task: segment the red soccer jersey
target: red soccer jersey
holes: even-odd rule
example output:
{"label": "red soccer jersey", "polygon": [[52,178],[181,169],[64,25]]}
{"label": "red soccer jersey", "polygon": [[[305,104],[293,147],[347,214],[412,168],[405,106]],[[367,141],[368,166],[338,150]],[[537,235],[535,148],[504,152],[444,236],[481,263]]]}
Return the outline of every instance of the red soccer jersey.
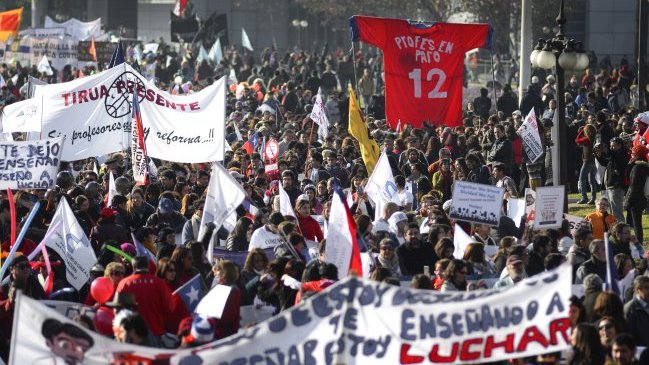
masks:
{"label": "red soccer jersey", "polygon": [[386,93],[386,114],[389,125],[395,129],[399,121],[420,128],[425,120],[435,125],[462,126],[462,99],[464,62],[465,52],[475,48],[490,48],[492,29],[486,24],[464,24],[442,23],[425,24],[413,23],[406,20],[360,16],[354,16],[350,18],[353,42],[360,40],[378,47],[383,51]]}

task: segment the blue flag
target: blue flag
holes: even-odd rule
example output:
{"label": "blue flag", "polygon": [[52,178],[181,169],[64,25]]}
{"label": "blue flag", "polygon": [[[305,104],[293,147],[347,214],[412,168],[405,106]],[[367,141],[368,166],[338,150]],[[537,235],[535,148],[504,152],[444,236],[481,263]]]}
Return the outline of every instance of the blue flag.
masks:
{"label": "blue flag", "polygon": [[144,247],[142,243],[137,240],[134,234],[130,234],[132,235],[133,242],[136,249],[137,256],[144,256],[146,257],[155,264],[157,261],[155,255],[145,247]]}
{"label": "blue flag", "polygon": [[249,138],[249,142],[251,143],[253,151],[256,150],[256,147],[258,143],[259,135],[258,137],[258,132],[256,132],[250,137]]}
{"label": "blue flag", "polygon": [[200,274],[198,274],[191,279],[182,286],[177,289],[173,294],[178,295],[185,303],[190,313],[194,313],[195,309],[203,295],[201,288]]}
{"label": "blue flag", "polygon": [[620,291],[618,284],[618,279],[616,270],[612,251],[608,237],[608,233],[604,233],[604,240],[606,255],[607,264],[606,265],[606,279],[604,285],[604,290],[614,292],[619,295]]}
{"label": "blue flag", "polygon": [[124,51],[121,41],[119,41],[111,57],[108,67],[109,68],[119,65],[125,62]]}

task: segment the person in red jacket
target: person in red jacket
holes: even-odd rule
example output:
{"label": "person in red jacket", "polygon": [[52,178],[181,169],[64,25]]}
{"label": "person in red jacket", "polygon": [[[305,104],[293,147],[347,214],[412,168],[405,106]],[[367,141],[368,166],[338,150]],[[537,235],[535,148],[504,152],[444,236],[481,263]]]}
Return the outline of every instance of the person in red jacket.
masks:
{"label": "person in red jacket", "polygon": [[311,217],[311,206],[309,201],[307,200],[298,199],[295,206],[296,210],[297,218],[300,228],[302,235],[308,240],[313,240],[319,243],[324,237],[321,228],[317,221]]}
{"label": "person in red jacket", "polygon": [[162,336],[165,332],[165,328],[166,320],[174,313],[172,293],[165,282],[153,274],[149,274],[149,259],[144,256],[136,256],[132,261],[134,273],[121,280],[117,288],[116,292],[120,293],[122,292],[131,293],[135,296],[135,300],[138,304],[138,311],[142,316],[147,324],[152,335],[156,337]]}

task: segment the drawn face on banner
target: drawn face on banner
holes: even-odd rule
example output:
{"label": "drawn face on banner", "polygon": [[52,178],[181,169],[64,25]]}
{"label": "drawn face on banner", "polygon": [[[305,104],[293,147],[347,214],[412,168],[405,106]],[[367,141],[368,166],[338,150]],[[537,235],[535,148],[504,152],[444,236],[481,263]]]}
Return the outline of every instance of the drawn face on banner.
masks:
{"label": "drawn face on banner", "polygon": [[46,343],[55,359],[61,359],[67,364],[71,365],[83,363],[86,353],[94,344],[93,338],[83,330],[76,326],[68,323],[63,323],[55,319],[48,319],[43,322],[41,329],[41,333],[45,337]]}
{"label": "drawn face on banner", "polygon": [[138,101],[141,102],[145,97],[147,89],[142,81],[137,75],[130,71],[126,71],[117,77],[112,83],[104,100],[106,111],[110,116],[117,119],[132,113],[132,107],[131,102],[133,89],[137,90],[138,96]]}

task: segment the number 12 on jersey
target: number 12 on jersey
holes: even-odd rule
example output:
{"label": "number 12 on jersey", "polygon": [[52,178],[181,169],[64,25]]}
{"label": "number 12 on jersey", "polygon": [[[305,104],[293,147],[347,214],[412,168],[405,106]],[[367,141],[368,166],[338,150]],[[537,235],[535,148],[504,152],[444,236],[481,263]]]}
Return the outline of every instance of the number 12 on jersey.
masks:
{"label": "number 12 on jersey", "polygon": [[[427,97],[431,99],[443,98],[447,97],[447,91],[440,91],[441,88],[446,79],[446,75],[444,71],[438,68],[432,68],[426,75],[426,81],[431,82],[436,75],[438,80],[432,90],[428,92]],[[417,99],[422,97],[422,92],[421,69],[415,67],[408,75],[409,79],[413,80],[414,84],[414,95]]]}

